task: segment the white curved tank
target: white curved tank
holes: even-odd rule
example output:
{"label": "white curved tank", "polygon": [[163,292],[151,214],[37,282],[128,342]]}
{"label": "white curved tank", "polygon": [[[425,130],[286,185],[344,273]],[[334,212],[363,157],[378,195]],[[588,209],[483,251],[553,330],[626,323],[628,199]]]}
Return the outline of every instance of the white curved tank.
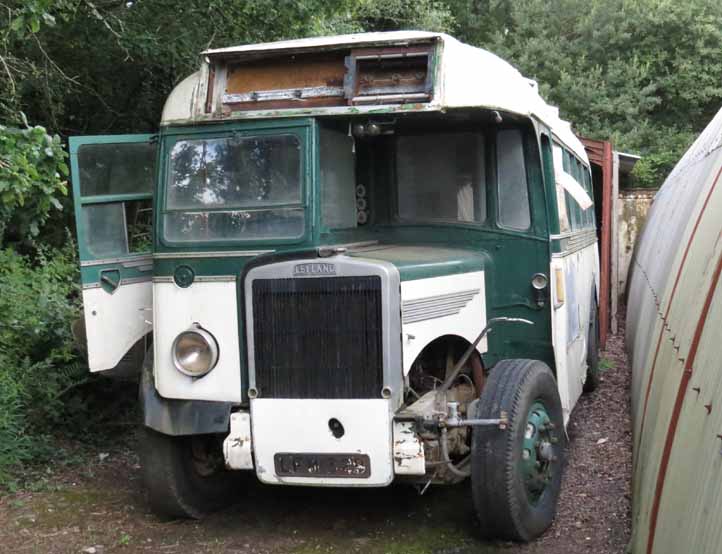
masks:
{"label": "white curved tank", "polygon": [[628,292],[627,341],[632,369],[632,403],[634,459],[632,553],[722,553],[722,286],[720,279],[722,264],[722,109],[679,162],[656,196],[631,266],[631,278]]}

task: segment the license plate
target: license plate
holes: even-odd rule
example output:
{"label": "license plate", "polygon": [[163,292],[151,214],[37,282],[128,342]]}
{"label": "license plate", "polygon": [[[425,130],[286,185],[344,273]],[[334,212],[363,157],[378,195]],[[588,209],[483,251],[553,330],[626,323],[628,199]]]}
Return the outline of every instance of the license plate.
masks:
{"label": "license plate", "polygon": [[276,453],[274,457],[275,472],[277,476],[316,478],[330,477],[337,478],[370,478],[370,461],[369,456],[364,454],[324,453],[309,454],[305,453]]}

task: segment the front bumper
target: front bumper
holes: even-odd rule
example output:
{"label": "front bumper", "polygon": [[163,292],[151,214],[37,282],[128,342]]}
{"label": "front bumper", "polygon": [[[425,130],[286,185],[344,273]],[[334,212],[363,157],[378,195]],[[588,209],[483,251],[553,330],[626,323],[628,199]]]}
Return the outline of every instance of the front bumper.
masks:
{"label": "front bumper", "polygon": [[[231,418],[231,432],[223,445],[226,463],[232,469],[254,469],[260,481],[270,484],[287,484],[311,486],[333,486],[378,487],[390,484],[394,477],[394,434],[391,401],[386,399],[323,400],[271,399],[253,399],[250,413],[234,413]],[[369,466],[362,477],[350,475],[341,476],[315,475],[298,476],[279,473],[278,456],[282,454],[317,455],[322,459],[330,455],[368,457]],[[338,427],[334,421],[341,425],[341,433]]]}

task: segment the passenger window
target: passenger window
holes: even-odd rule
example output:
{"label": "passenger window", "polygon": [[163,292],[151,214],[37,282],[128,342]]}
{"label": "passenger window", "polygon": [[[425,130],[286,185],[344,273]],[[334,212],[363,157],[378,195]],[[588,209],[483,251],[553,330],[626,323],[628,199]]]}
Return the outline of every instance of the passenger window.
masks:
{"label": "passenger window", "polygon": [[[566,199],[566,192],[560,183],[555,181],[555,186],[560,233],[571,231]],[[555,175],[559,168],[563,168],[564,153],[561,147],[555,143],[553,148],[553,152],[555,169]]]}
{"label": "passenger window", "polygon": [[322,196],[322,214],[324,225],[330,229],[352,228],[357,226],[357,211],[366,211],[366,199],[363,197],[363,205],[356,205],[362,202],[361,197],[357,200],[355,169],[355,157],[353,149],[353,139],[344,131],[320,127],[320,165]]}
{"label": "passenger window", "polygon": [[524,230],[530,227],[530,213],[527,180],[523,148],[523,137],[520,130],[504,130],[497,133],[497,181],[499,216],[499,224],[513,229]]}
{"label": "passenger window", "polygon": [[[584,181],[585,189],[593,202],[594,196],[589,169],[585,167],[583,168],[584,176]],[[585,210],[587,226],[589,228],[594,228],[594,211],[593,205],[586,210]]]}
{"label": "passenger window", "polygon": [[435,134],[398,136],[396,144],[396,165],[398,204],[398,215],[402,220],[417,221],[421,220],[483,223],[486,219],[486,188],[485,143],[484,136],[479,133],[437,133]]}
{"label": "passenger window", "polygon": [[569,152],[565,149],[563,151],[563,170],[568,173],[570,174],[571,172],[570,156]]}

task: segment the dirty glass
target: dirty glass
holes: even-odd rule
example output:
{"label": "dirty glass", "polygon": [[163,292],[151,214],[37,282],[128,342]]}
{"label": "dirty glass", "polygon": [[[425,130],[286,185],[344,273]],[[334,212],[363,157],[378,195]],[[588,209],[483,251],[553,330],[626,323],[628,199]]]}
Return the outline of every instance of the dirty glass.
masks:
{"label": "dirty glass", "polygon": [[82,210],[82,224],[86,237],[86,245],[89,252],[95,259],[100,259],[126,255],[128,251],[128,241],[124,208],[123,203],[112,203],[110,204],[96,204],[84,206]]}
{"label": "dirty glass", "polygon": [[356,197],[355,159],[353,139],[349,137],[347,132],[321,127],[320,132],[320,165],[322,196],[322,217],[325,226],[331,229],[352,228],[357,226],[357,210],[361,211],[367,209],[365,197],[359,195],[358,201]]}
{"label": "dirty glass", "polygon": [[486,189],[485,144],[484,136],[479,133],[464,132],[460,133],[437,133],[421,135],[398,136],[396,146],[396,167],[398,202],[398,215],[402,220],[417,221],[422,220],[426,221],[467,222],[480,223],[486,221]]}
{"label": "dirty glass", "polygon": [[523,148],[523,136],[520,130],[513,129],[499,131],[497,135],[497,146],[496,150],[499,217],[499,223],[503,226],[519,230],[529,229],[530,223],[530,212],[527,181]]}
{"label": "dirty glass", "polygon": [[151,200],[136,200],[132,201],[84,205],[82,209],[82,225],[85,235],[84,242],[90,255],[96,259],[102,259],[152,251],[152,211]]}
{"label": "dirty glass", "polygon": [[289,239],[302,236],[304,229],[304,213],[302,208],[276,209],[242,210],[203,212],[188,212],[180,211],[167,213],[164,217],[165,236],[169,240],[175,242],[219,241],[230,240]]}
{"label": "dirty glass", "polygon": [[304,229],[304,214],[301,204],[301,143],[295,135],[282,135],[246,137],[233,136],[177,141],[171,149],[164,221],[165,237],[173,242],[204,241],[245,240],[301,237]]}
{"label": "dirty glass", "polygon": [[155,173],[156,145],[147,143],[121,143],[119,144],[85,144],[80,147],[78,153],[79,180],[81,196],[111,195],[126,194],[143,194],[152,193]]}

